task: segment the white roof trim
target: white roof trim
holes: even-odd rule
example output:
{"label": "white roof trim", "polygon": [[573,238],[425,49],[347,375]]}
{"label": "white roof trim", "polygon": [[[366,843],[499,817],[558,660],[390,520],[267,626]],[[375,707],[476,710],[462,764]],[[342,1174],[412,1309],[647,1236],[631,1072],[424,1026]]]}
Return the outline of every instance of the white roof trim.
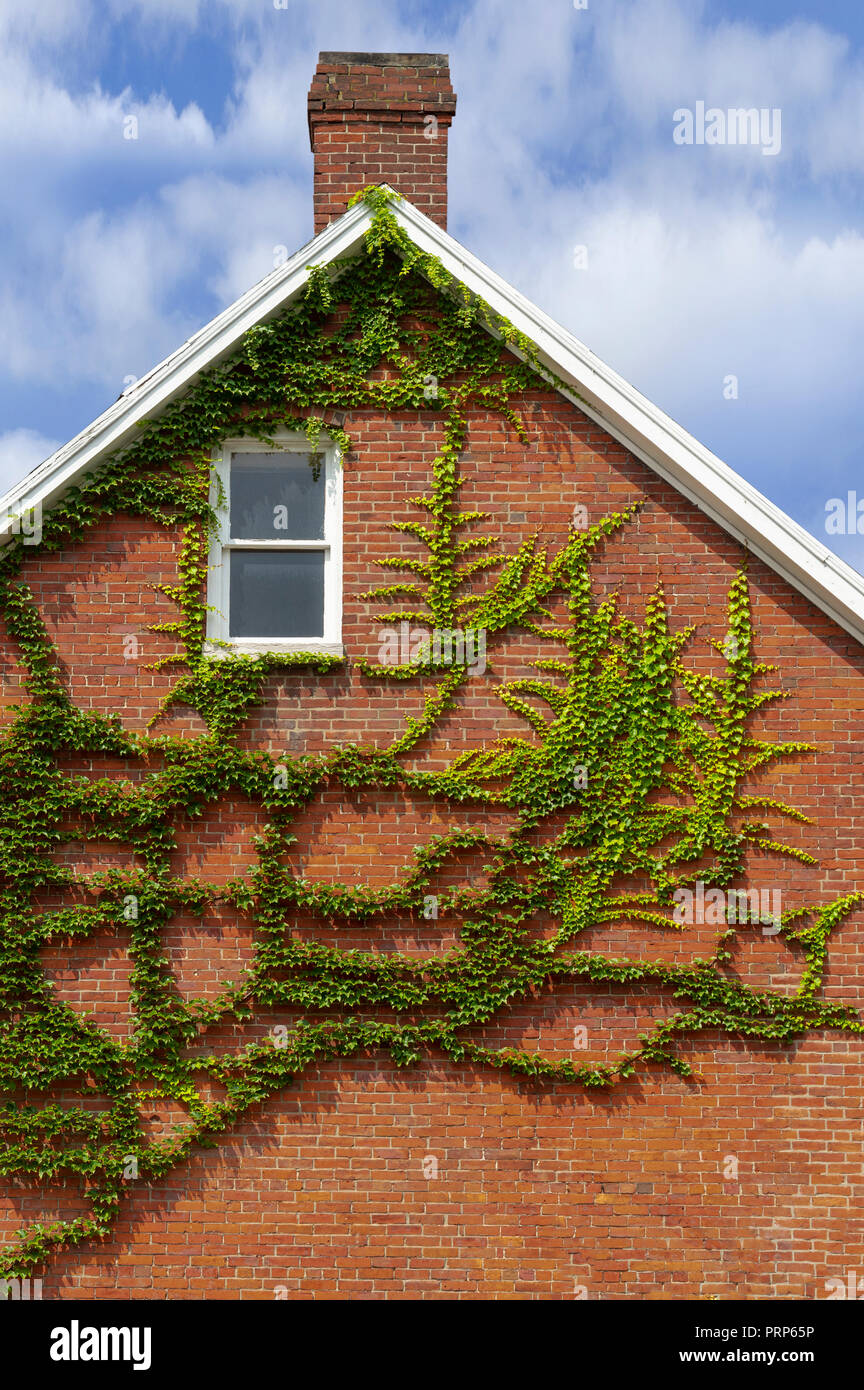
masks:
{"label": "white roof trim", "polygon": [[[540,361],[572,388],[579,407],[858,640],[864,643],[864,577],[845,563],[592,353],[588,348],[509,285],[404,198],[390,205],[401,226],[422,250],[438,257],[445,267],[535,343]],[[217,317],[134,385],[87,428],[38,467],[0,500],[0,545],[13,534],[9,517],[39,503],[45,508],[102,459],[134,439],[141,418],[153,419],[205,369],[231,354],[248,329],[276,314],[305,288],[309,266],[332,262],[358,249],[371,220],[371,210],[361,201]]]}

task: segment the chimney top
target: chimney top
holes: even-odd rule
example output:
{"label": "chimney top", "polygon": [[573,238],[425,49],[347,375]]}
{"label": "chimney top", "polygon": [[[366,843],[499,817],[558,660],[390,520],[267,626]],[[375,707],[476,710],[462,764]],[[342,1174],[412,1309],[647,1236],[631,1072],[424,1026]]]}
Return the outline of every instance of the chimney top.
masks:
{"label": "chimney top", "polygon": [[447,54],[374,53],[322,51],[308,97],[308,118],[311,146],[314,156],[314,229],[316,234],[346,209],[351,195],[364,185],[388,183],[445,229],[447,213],[447,136],[456,107]]}
{"label": "chimney top", "polygon": [[319,63],[331,68],[335,65],[356,65],[382,66],[448,68],[448,55],[431,53],[357,52],[324,51],[319,54]]}

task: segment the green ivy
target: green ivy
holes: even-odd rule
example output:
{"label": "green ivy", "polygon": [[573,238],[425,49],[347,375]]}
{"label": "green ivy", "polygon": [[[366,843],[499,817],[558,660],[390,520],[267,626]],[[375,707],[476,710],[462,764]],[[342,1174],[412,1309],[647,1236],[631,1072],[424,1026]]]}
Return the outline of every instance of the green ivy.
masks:
{"label": "green ivy", "polygon": [[[156,1182],[190,1153],[232,1131],[252,1105],[274,1096],[315,1062],[384,1050],[401,1067],[435,1053],[543,1080],[609,1088],[650,1063],[692,1074],[678,1044],[706,1030],[787,1042],[821,1027],[862,1032],[856,1013],[820,995],[829,936],[863,895],[783,911],[780,938],[804,957],[796,994],[753,991],[731,976],[733,925],[720,929],[713,956],[685,967],[577,949],[580,936],[597,924],[633,921],[669,931],[674,891],[697,882],[727,890],[744,871],[748,848],[812,863],[800,849],[779,840],[766,818],[805,820],[791,805],[743,792],[744,779],[778,761],[812,752],[810,744],[762,742],[751,728],[761,708],[785,693],[761,687],[771,668],[755,661],[746,575],[738,574],[729,593],[727,639],[715,644],[720,675],[693,670],[683,654],[695,631],[670,632],[662,590],[651,597],[641,626],[620,615],[614,594],[597,601],[589,576],[594,553],[610,535],[626,531],[638,504],[570,537],[554,554],[529,536],[509,555],[478,529],[488,516],[459,505],[468,409],[487,406],[529,443],[514,401],[525,391],[559,385],[525,337],[410,241],[392,214],[390,193],[362,190],[373,214],[363,250],[333,267],[312,267],[304,301],[246,334],[241,347],[58,502],[44,520],[43,554],[73,546],[99,521],[125,512],[182,535],[177,583],[156,586],[176,606],[177,618],[153,627],[176,645],[158,664],[177,673],[161,712],[179,704],[198,712],[208,732],[196,740],[127,732],[118,719],[76,709],[20,566],[33,549],[15,539],[0,556],[0,605],[25,671],[27,696],[0,739],[0,1090],[0,1169],[7,1177],[82,1183],[88,1215],[25,1230],[0,1261],[0,1277],[27,1276],[57,1249],[108,1236],[127,1186]],[[352,442],[332,415],[353,410],[436,412],[442,435],[428,494],[414,500],[419,519],[393,525],[417,549],[383,562],[389,582],[367,594],[381,622],[485,632],[489,659],[516,632],[536,638],[535,676],[495,686],[503,705],[525,722],[525,733],[455,757],[443,770],[424,769],[422,745],[466,693],[470,663],[358,664],[369,681],[421,682],[425,706],[388,749],[340,746],[325,754],[275,757],[238,746],[244,724],[273,670],[293,667],[325,674],[342,660],[321,654],[212,656],[205,651],[207,555],[214,528],[211,457],[222,440],[241,433],[268,442],[279,427],[306,431],[314,464],[324,434],[350,456]],[[415,849],[411,873],[386,890],[311,882],[285,863],[297,815],[328,788],[400,789],[454,806],[502,807],[514,817],[510,832],[450,831]],[[651,985],[676,1002],[678,1010],[611,1063],[596,1067],[483,1044],[481,1031],[508,1006],[581,981],[624,997],[632,986]],[[129,945],[134,1029],[124,1043],[57,999],[41,965],[41,949],[111,930]],[[218,901],[250,917],[255,957],[241,979],[210,1001],[180,998],[164,951],[163,931],[177,912],[203,913]],[[296,912],[370,934],[394,913],[421,916],[439,875],[461,851],[485,857],[484,883],[436,891],[438,916],[454,926],[459,945],[434,960],[292,940],[285,926]],[[178,818],[200,818],[230,794],[248,798],[264,811],[253,871],[221,887],[172,874]],[[67,840],[81,837],[129,847],[137,867],[77,877],[54,856]],[[292,1032],[221,1053],[207,1035],[281,1007],[308,1014]],[[69,755],[121,757],[144,774],[137,780],[91,779],[62,770]],[[164,1141],[146,1135],[141,1110],[161,1099],[183,1106],[189,1120]],[[75,887],[87,901],[58,909],[39,908],[39,894]],[[55,1086],[78,1099],[66,1106],[49,1097]],[[206,1099],[207,1082],[221,1083],[223,1100]],[[541,916],[557,925],[551,937],[535,931]]]}

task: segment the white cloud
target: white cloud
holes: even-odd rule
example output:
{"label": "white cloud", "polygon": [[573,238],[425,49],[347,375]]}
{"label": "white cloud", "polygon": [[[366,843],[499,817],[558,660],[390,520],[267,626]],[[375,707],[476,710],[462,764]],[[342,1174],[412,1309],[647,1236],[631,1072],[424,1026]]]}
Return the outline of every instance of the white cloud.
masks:
{"label": "white cloud", "polygon": [[52,455],[60,446],[60,441],[49,439],[30,429],[14,429],[0,435],[0,496],[2,496],[39,464]]}
{"label": "white cloud", "polygon": [[0,9],[0,36],[5,42],[16,41],[20,43],[42,41],[57,45],[65,43],[77,33],[81,32],[87,22],[89,7],[87,0],[39,0],[38,4],[30,0],[4,0]]}
{"label": "white cloud", "polygon": [[[596,62],[616,94],[619,106],[637,121],[671,139],[673,110],[703,100],[708,106],[782,109],[785,158],[800,161],[816,176],[848,169],[864,170],[864,152],[860,139],[864,92],[864,68],[851,52],[849,41],[823,24],[794,20],[767,30],[748,22],[707,22],[703,2],[683,4],[681,0],[643,0],[636,6],[611,0],[608,23],[596,26]],[[740,180],[749,151],[714,150],[713,172],[731,172]],[[757,170],[762,161],[754,158],[750,163]]]}
{"label": "white cloud", "polygon": [[165,187],[156,198],[112,214],[90,213],[69,227],[54,265],[46,302],[43,286],[34,283],[28,294],[19,287],[0,296],[0,356],[10,372],[33,381],[86,380],[102,382],[118,394],[127,375],[139,375],[167,355],[200,326],[201,315],[185,305],[210,301],[214,307],[231,302],[274,268],[276,247],[286,246],[290,254],[305,240],[304,215],[290,186],[276,178],[253,178],[242,184],[206,174]]}
{"label": "white cloud", "polygon": [[[800,245],[790,245],[771,220],[742,199],[724,206],[696,196],[678,201],[674,216],[610,186],[601,184],[538,214],[520,252],[508,251],[504,273],[530,282],[532,295],[594,350],[650,395],[688,405],[695,414],[701,401],[721,397],[721,378],[730,372],[740,377],[741,391],[775,409],[805,390],[809,399],[824,403],[850,389],[852,363],[858,359],[864,318],[864,238],[856,230],[807,239]],[[586,246],[587,268],[574,268],[574,246]],[[814,344],[830,345],[829,351],[814,352]]]}
{"label": "white cloud", "polygon": [[[46,15],[37,26],[24,4],[7,17],[8,48],[0,55],[0,171],[19,196],[6,204],[18,273],[0,288],[0,367],[15,378],[33,381],[100,382],[118,390],[125,376],[145,371],[215,313],[272,269],[277,246],[292,252],[311,236],[311,161],[305,115],[305,94],[314,67],[309,30],[323,25],[323,17],[310,10],[301,17],[243,0],[230,6],[218,2],[210,9],[235,24],[248,17],[250,37],[236,40],[236,87],[225,95],[225,124],[217,132],[194,102],[179,111],[163,93],[107,92],[96,84],[83,92],[64,85],[55,62],[42,64],[37,38],[58,46],[62,35]],[[137,27],[196,22],[197,4],[141,6],[137,0],[110,0],[112,13]],[[87,0],[72,0],[79,41],[100,16]],[[357,41],[368,26],[346,5],[341,7]],[[77,211],[81,188],[92,188],[91,210]],[[111,197],[115,182],[133,191],[116,206]],[[297,44],[299,28],[307,34],[305,47]]]}
{"label": "white cloud", "polygon": [[[178,153],[213,147],[213,133],[198,107],[191,103],[179,113],[163,95],[155,95],[143,102],[128,90],[116,95],[105,94],[97,85],[83,95],[72,95],[47,76],[22,68],[12,55],[0,60],[0,154],[6,163],[28,167],[30,187],[58,179],[63,164],[72,157],[80,167],[97,160],[106,165],[135,157],[141,160],[167,162],[169,170]],[[127,119],[134,115],[137,127],[134,133]]]}

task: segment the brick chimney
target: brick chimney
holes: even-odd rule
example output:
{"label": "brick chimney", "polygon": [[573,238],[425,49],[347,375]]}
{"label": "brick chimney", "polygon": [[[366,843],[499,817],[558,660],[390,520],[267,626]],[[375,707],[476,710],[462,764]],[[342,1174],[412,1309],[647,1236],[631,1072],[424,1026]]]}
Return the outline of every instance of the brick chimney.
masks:
{"label": "brick chimney", "polygon": [[388,183],[446,230],[447,216],[447,139],[457,100],[450,82],[448,55],[439,54],[322,52],[308,96],[308,121],[314,161],[314,230],[316,234],[346,210],[350,196],[365,185]]}

